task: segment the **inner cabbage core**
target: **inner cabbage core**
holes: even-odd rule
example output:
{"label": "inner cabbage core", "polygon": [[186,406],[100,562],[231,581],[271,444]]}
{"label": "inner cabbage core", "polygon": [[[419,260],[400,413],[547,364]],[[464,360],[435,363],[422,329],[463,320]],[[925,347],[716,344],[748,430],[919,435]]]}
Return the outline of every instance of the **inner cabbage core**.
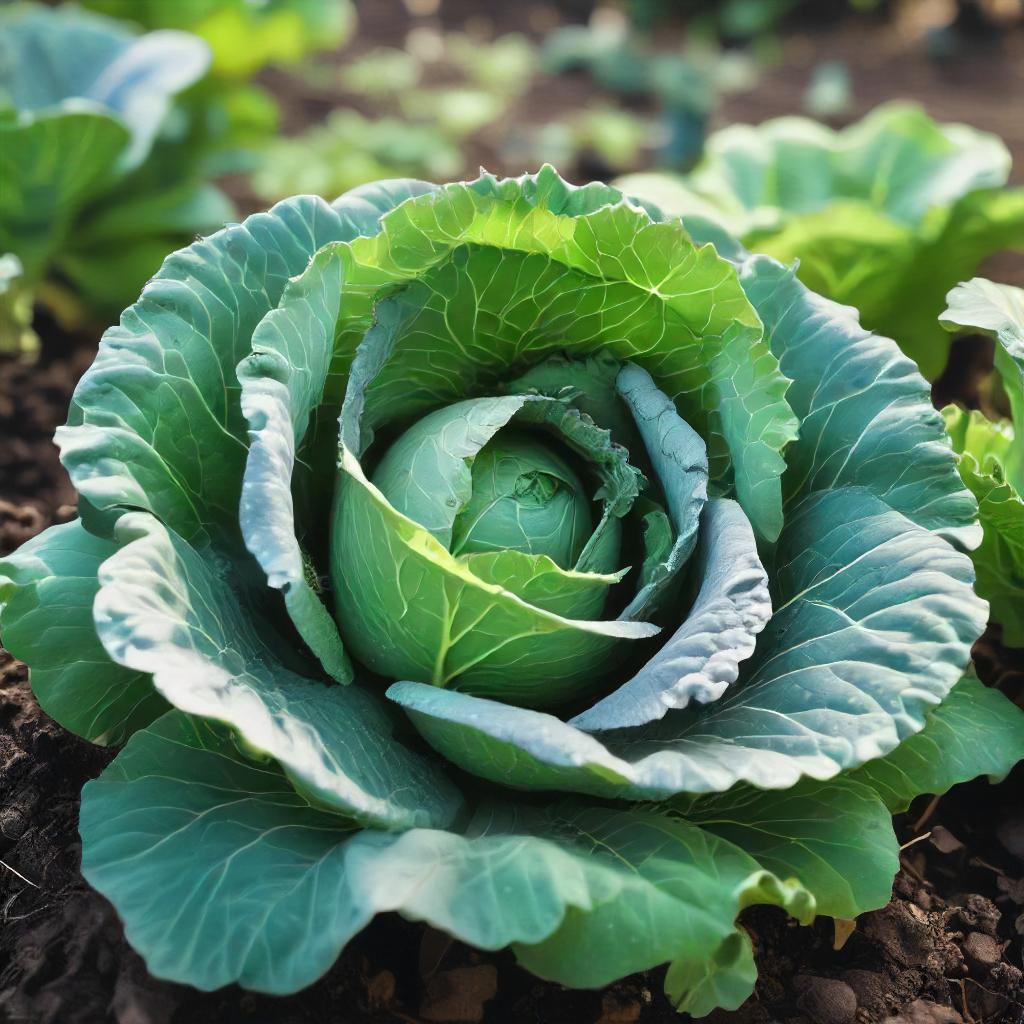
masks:
{"label": "inner cabbage core", "polygon": [[592,530],[590,503],[582,483],[567,461],[541,440],[521,431],[503,430],[480,450],[471,465],[472,497],[454,522],[452,553],[458,555],[512,549],[535,555],[547,555],[562,568],[571,568],[577,561]]}
{"label": "inner cabbage core", "polygon": [[[443,411],[412,426],[390,446],[371,478],[393,507],[435,534],[456,557],[512,550],[535,556],[547,556],[564,570],[575,567],[594,530],[591,500],[587,488],[554,437],[546,432],[509,425],[501,428],[478,449],[471,443],[460,449],[461,437],[456,438],[452,422]],[[444,515],[439,519],[436,499],[438,488],[445,486],[439,453],[462,456],[462,470],[446,481],[452,490],[444,499]],[[442,521],[450,528],[436,529]]]}

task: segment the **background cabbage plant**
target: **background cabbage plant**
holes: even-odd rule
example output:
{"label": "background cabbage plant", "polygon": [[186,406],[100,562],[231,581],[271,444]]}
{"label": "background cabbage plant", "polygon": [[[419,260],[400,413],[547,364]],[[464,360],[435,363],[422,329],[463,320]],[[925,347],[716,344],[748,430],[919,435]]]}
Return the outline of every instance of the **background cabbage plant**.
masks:
{"label": "background cabbage plant", "polygon": [[988,609],[972,588],[978,512],[922,377],[891,341],[862,330],[851,312],[807,290],[787,267],[723,240],[721,252],[601,183],[573,188],[547,166],[536,175],[443,185],[394,180],[360,188],[333,202],[293,198],[174,254],[104,340],[56,439],[80,497],[81,520],[49,529],[0,564],[3,644],[28,663],[41,706],[78,735],[124,748],[82,796],[83,873],[114,904],[152,973],[208,989],[234,982],[265,992],[288,993],[314,981],[375,913],[394,911],[489,950],[510,946],[528,970],[571,986],[595,986],[664,962],[673,1003],[696,1015],[741,1004],[755,983],[752,943],[736,916],[750,904],[776,904],[804,923],[817,913],[846,918],[887,903],[899,853],[889,816],[916,796],[979,774],[1001,775],[1024,754],[1024,714],[964,671]]}
{"label": "background cabbage plant", "polygon": [[1024,447],[1019,439],[1024,435],[1024,290],[978,278],[954,287],[947,298],[948,308],[942,313],[942,323],[950,332],[975,331],[990,335],[995,341],[995,367],[1010,408],[1011,418],[991,420],[979,411],[968,411],[951,404],[942,411],[959,458],[961,477],[979,501],[979,518],[984,531],[983,543],[973,552],[976,567],[978,592],[991,603],[991,617],[1003,626],[1002,639],[1007,646],[1024,648]]}
{"label": "background cabbage plant", "polygon": [[217,188],[201,180],[198,167],[165,132],[173,125],[176,97],[204,76],[211,58],[204,41],[176,30],[137,35],[116,21],[75,9],[54,9],[32,4],[12,4],[0,11],[0,254],[11,254],[20,268],[1,302],[0,349],[16,349],[27,332],[32,293],[45,277],[58,278],[96,315],[114,317],[158,268],[165,254],[201,232],[212,231],[232,215],[232,205]]}
{"label": "background cabbage plant", "polygon": [[734,125],[709,136],[704,157],[691,174],[643,173],[626,176],[616,183],[626,193],[651,200],[668,213],[704,215],[721,224],[752,250],[768,253],[786,263],[799,260],[798,277],[811,288],[858,310],[863,325],[895,339],[929,380],[939,376],[947,361],[950,340],[936,324],[946,291],[972,275],[986,256],[1008,247],[1024,251],[1024,188],[1006,189],[1012,158],[998,137],[958,124],[937,124],[913,104],[894,103],[881,106],[859,122],[839,131],[802,117],[783,117],[756,126]]}

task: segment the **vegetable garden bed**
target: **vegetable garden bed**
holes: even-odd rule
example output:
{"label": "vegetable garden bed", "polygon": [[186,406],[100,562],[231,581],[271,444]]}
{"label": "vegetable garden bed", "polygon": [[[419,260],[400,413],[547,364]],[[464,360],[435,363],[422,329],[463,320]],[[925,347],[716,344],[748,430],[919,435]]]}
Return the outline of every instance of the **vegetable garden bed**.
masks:
{"label": "vegetable garden bed", "polygon": [[[350,944],[336,965],[317,982],[292,997],[269,997],[231,986],[209,994],[151,977],[125,940],[113,908],[79,875],[78,809],[81,786],[104,770],[113,755],[64,731],[39,710],[30,691],[25,667],[0,650],[0,1015],[34,1024],[199,1024],[456,1021],[496,1024],[649,1024],[679,1019],[662,992],[664,970],[632,976],[601,991],[578,991],[541,981],[517,966],[511,953],[483,953],[389,914],[377,920]],[[760,974],[755,997],[736,1012],[715,1011],[715,1024],[847,1024],[896,1018],[909,1024],[1024,1022],[1024,766],[1020,766],[998,787],[979,780],[959,787],[937,801],[919,800],[896,821],[903,863],[889,907],[861,916],[852,934],[837,935],[829,918],[797,929],[780,909],[755,907],[740,918],[754,943]],[[68,333],[45,318],[35,324],[42,346],[38,363],[0,363],[0,557],[49,525],[73,518],[75,495],[50,443],[54,428],[64,422],[70,390],[94,357],[94,337]],[[785,45],[793,60],[753,96],[730,100],[729,119],[757,120],[792,107],[792,94],[806,78],[807,45],[875,54],[869,86],[859,97],[871,105],[874,85],[886,79],[885,95],[911,92],[940,117],[960,117],[1004,134],[1014,152],[1018,181],[1024,167],[1024,129],[1006,83],[1020,83],[1020,34],[995,58],[981,51],[960,62],[953,87],[947,78],[916,78],[881,26],[859,38],[790,36]],[[979,379],[991,366],[990,344],[975,337],[955,343],[950,366],[936,384],[935,403],[980,404]],[[998,628],[991,628],[973,648],[979,677],[1019,703],[1024,701],[1024,651],[1003,647]],[[991,278],[1024,287],[1024,261],[1011,255],[983,271]],[[298,85],[288,100],[297,119],[307,99]],[[515,109],[529,128],[529,103]],[[970,94],[985,98],[983,106],[971,106]]]}

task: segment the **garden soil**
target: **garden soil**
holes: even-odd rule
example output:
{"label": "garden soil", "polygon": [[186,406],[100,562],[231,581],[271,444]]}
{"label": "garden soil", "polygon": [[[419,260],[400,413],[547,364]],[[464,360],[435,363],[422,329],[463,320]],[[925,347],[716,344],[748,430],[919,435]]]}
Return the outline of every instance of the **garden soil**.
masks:
{"label": "garden soil", "polygon": [[[509,954],[480,954],[431,930],[385,915],[358,937],[324,979],[295,996],[275,999],[231,987],[211,994],[152,978],[126,942],[114,910],[80,878],[77,818],[80,787],[104,768],[113,754],[73,737],[47,718],[33,702],[25,667],[0,649],[0,1021],[15,1024],[325,1024],[460,1022],[467,1024],[655,1024],[679,1019],[661,993],[661,970],[633,976],[603,991],[574,991],[537,980],[517,967]],[[891,904],[858,920],[852,932],[825,919],[808,928],[795,927],[779,912],[761,907],[740,919],[752,936],[761,973],[756,995],[738,1011],[715,1013],[713,1024],[983,1024],[1024,1023],[1024,768],[998,786],[980,779],[934,802],[924,798],[896,822],[905,849]],[[1020,177],[1024,161],[1024,39],[965,55],[950,74],[902,51],[889,26],[788,36],[783,49],[787,59],[748,96],[731,99],[727,118],[753,120],[796,109],[811,66],[824,56],[847,57],[868,71],[854,77],[859,107],[896,94],[922,98],[937,117],[962,119],[1002,133],[1013,146]],[[0,555],[47,526],[73,517],[75,496],[50,444],[54,428],[64,420],[72,387],[94,355],[95,335],[68,333],[43,319],[41,357],[36,363],[0,362]],[[937,399],[983,404],[991,353],[980,340],[957,343],[949,370],[937,387]],[[991,630],[974,649],[979,674],[1024,703],[1024,652],[1009,652]],[[312,120],[323,101],[274,76],[293,123]],[[1024,261],[1006,258],[986,271],[1000,279],[1024,285]],[[363,27],[386,43],[394,21],[376,12]],[[517,116],[530,123],[528,105]]]}

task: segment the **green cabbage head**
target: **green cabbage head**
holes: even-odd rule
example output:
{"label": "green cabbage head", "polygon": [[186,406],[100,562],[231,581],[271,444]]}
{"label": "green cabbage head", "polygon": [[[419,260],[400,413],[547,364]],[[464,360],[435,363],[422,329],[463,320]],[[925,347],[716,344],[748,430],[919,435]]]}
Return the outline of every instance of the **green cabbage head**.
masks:
{"label": "green cabbage head", "polygon": [[775,904],[803,923],[820,913],[846,919],[887,902],[899,855],[890,813],[979,772],[999,776],[1024,754],[1024,714],[963,672],[987,617],[966,549],[978,541],[977,511],[923,379],[892,342],[862,330],[851,312],[808,291],[787,267],[724,242],[722,252],[603,184],[572,187],[548,166],[535,175],[443,185],[391,180],[360,188],[331,203],[295,197],[174,254],[105,338],[56,439],[80,497],[81,520],[49,529],[0,565],[3,642],[29,665],[40,704],[63,725],[95,742],[125,746],[82,796],[83,873],[115,906],[153,974],[209,989],[231,983],[282,994],[312,983],[377,912],[396,912],[490,951],[508,946],[530,971],[570,986],[595,986],[664,963],[671,1001],[697,1016],[744,1001],[756,979],[751,940],[736,918],[750,904]]}

